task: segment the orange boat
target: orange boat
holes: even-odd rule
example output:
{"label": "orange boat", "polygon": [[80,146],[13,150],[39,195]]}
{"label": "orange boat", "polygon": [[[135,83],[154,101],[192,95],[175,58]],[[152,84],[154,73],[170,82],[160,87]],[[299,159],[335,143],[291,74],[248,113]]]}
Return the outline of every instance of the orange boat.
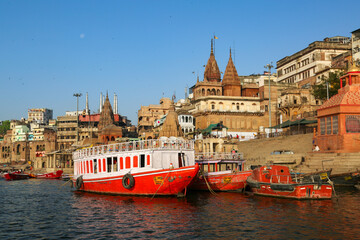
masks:
{"label": "orange boat", "polygon": [[186,193],[186,189],[189,184],[196,175],[199,169],[198,164],[195,164],[194,149],[194,142],[171,138],[166,139],[148,140],[128,142],[97,146],[89,148],[81,149],[73,153],[74,165],[74,172],[73,183],[77,190],[89,192],[130,195],[182,195]]}
{"label": "orange boat", "polygon": [[287,166],[273,165],[268,166],[264,166],[254,169],[252,174],[248,177],[247,182],[250,187],[252,192],[256,195],[276,197],[298,199],[331,199],[333,188],[329,183],[323,182],[319,175],[308,176],[305,178],[297,177],[295,174],[293,178]]}
{"label": "orange boat", "polygon": [[196,163],[198,163],[200,167],[200,170],[196,178],[194,178],[188,189],[197,190],[224,191],[243,191],[246,186],[246,182],[247,178],[252,174],[252,170],[248,171],[244,171],[244,160],[242,160],[241,154],[217,154],[208,154],[204,155],[200,154],[197,157]]}

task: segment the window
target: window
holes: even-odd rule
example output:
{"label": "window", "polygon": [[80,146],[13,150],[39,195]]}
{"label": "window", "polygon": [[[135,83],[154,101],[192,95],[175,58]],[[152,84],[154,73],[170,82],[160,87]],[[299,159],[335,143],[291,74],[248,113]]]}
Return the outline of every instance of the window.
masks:
{"label": "window", "polygon": [[138,165],[138,156],[134,156],[133,159],[133,167],[135,168],[136,167],[137,169]]}
{"label": "window", "polygon": [[93,169],[94,173],[97,173],[97,159],[95,159],[93,160],[94,164],[94,171]]}
{"label": "window", "polygon": [[329,135],[331,134],[331,117],[327,117],[326,120],[326,134]]}
{"label": "window", "polygon": [[131,161],[130,157],[126,157],[125,160],[125,168],[127,168],[127,169],[131,167]]}
{"label": "window", "polygon": [[333,116],[332,123],[333,134],[338,134],[338,116]]}
{"label": "window", "polygon": [[146,167],[145,166],[145,154],[141,154],[140,157],[140,168]]}
{"label": "window", "polygon": [[320,121],[320,133],[321,135],[325,135],[325,118],[321,118]]}
{"label": "window", "polygon": [[346,132],[349,133],[359,133],[360,131],[360,115],[347,115],[346,118],[345,127],[346,125]]}
{"label": "window", "polygon": [[215,102],[212,102],[211,105],[211,109],[214,110],[215,110]]}
{"label": "window", "polygon": [[119,171],[118,170],[118,158],[117,157],[113,157],[113,172]]}
{"label": "window", "polygon": [[112,159],[113,158],[109,157],[107,159],[107,172],[111,172],[112,168]]}

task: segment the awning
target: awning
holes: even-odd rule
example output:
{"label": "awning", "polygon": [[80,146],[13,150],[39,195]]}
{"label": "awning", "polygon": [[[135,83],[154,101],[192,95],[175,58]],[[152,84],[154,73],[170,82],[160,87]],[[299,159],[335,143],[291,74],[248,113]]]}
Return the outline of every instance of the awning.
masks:
{"label": "awning", "polygon": [[291,126],[304,125],[312,124],[317,123],[317,120],[313,120],[299,119],[301,120],[291,121],[289,120],[281,124],[277,125],[273,127],[270,128],[286,128]]}
{"label": "awning", "polygon": [[201,131],[203,135],[204,134],[209,134],[214,130],[222,130],[224,128],[228,129],[229,128],[225,126],[221,123],[216,123],[218,124],[211,124],[206,128]]}

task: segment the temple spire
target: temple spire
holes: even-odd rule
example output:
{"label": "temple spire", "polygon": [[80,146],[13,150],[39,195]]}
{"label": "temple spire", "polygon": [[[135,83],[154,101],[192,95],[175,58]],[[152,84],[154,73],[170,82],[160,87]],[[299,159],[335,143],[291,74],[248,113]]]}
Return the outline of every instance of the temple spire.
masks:
{"label": "temple spire", "polygon": [[214,55],[213,46],[213,39],[211,39],[211,54],[209,55]]}

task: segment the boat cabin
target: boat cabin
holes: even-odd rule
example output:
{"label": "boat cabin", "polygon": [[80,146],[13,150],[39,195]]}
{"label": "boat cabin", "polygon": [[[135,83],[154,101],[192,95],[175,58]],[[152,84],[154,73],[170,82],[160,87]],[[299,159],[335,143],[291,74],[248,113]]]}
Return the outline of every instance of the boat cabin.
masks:
{"label": "boat cabin", "polygon": [[210,155],[208,154],[197,154],[196,157],[196,161],[200,166],[200,171],[207,172],[211,172],[232,171],[243,171],[244,169],[244,161],[241,154],[235,153],[237,154],[231,154],[215,153]]}
{"label": "boat cabin", "polygon": [[73,153],[74,165],[74,171],[75,175],[90,175],[94,177],[100,174],[106,174],[115,175],[129,172],[133,173],[152,170],[174,168],[178,168],[188,166],[195,165],[194,148],[194,142],[192,141],[163,139],[161,140],[146,140],[97,146],[94,147],[81,149]]}

